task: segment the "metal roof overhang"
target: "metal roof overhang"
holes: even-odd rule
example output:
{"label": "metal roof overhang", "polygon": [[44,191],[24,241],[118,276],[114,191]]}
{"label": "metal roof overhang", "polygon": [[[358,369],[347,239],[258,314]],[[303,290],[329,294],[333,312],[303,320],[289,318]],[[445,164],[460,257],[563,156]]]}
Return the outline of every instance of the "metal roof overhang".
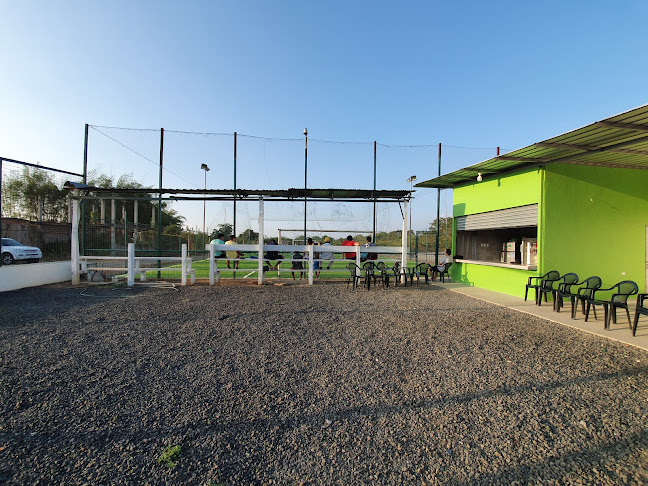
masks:
{"label": "metal roof overhang", "polygon": [[350,202],[379,200],[383,202],[390,202],[403,201],[409,199],[411,193],[407,190],[380,190],[344,189],[300,189],[294,188],[282,190],[216,189],[176,189],[132,188],[100,188],[72,182],[66,182],[66,189],[82,191],[87,194],[81,198],[85,199],[117,197],[121,199],[153,199],[150,194],[165,195],[164,200],[172,200],[256,200],[263,198],[267,200],[292,200],[296,199],[345,201]]}
{"label": "metal roof overhang", "polygon": [[483,180],[514,171],[557,163],[588,165],[648,170],[648,104],[629,111],[591,124],[586,126],[459,170],[448,174],[419,183],[414,187],[441,188],[453,188],[463,184],[476,182],[477,177],[480,172]]}

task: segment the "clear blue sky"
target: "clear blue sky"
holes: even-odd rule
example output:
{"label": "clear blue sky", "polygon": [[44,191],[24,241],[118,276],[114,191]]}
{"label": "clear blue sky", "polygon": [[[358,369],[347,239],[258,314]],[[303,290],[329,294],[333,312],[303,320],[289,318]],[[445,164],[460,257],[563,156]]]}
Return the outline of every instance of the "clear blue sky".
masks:
{"label": "clear blue sky", "polygon": [[[77,172],[82,170],[84,124],[202,132],[237,133],[270,138],[297,139],[286,151],[264,149],[265,167],[249,165],[249,176],[238,187],[283,187],[275,173],[292,174],[285,187],[303,185],[303,127],[309,129],[309,157],[313,157],[313,177],[309,176],[309,187],[368,187],[373,155],[358,163],[357,148],[367,149],[373,140],[386,146],[431,145],[424,153],[430,164],[393,153],[380,184],[383,188],[406,188],[405,179],[415,173],[420,181],[436,176],[436,147],[439,142],[449,147],[443,173],[486,159],[497,145],[510,151],[646,103],[648,75],[648,3],[644,1],[493,1],[436,2],[334,1],[323,2],[287,1],[27,1],[0,0],[2,35],[0,43],[0,155]],[[414,205],[414,229],[425,229],[436,213],[436,191],[420,190]],[[182,180],[167,179],[180,187],[203,187],[203,174],[193,160],[179,162],[174,171]],[[228,216],[213,206],[207,220],[213,226]],[[191,225],[202,225],[202,207],[185,215]],[[212,183],[221,170],[209,172],[210,187],[231,187],[229,180]],[[367,145],[343,144],[316,144],[314,140],[363,142]],[[130,166],[136,180],[151,181]],[[114,155],[103,153],[104,164]],[[120,171],[103,164],[102,170]],[[451,211],[451,199],[443,205]]]}

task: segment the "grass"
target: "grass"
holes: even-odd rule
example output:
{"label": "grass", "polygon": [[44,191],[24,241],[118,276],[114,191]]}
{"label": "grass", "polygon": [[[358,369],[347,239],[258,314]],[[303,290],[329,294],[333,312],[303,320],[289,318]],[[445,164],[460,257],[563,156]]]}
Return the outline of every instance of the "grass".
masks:
{"label": "grass", "polygon": [[177,461],[181,453],[181,446],[177,445],[173,446],[169,445],[158,457],[157,462],[171,468],[175,467],[177,465]]}
{"label": "grass", "polygon": [[[235,277],[235,272],[228,271],[225,260],[217,260],[217,267],[220,272],[221,279],[243,279],[244,276],[250,274],[246,279],[257,279],[258,264],[258,260],[248,260],[239,262],[239,270],[250,270],[247,272],[237,271]],[[333,272],[321,272],[319,280],[342,279],[347,278],[349,273],[345,266],[351,261],[339,259],[335,261],[332,267]],[[286,256],[280,268],[280,275],[278,276],[276,271],[270,271],[266,272],[266,278],[274,279],[279,278],[292,280],[292,274],[290,268],[290,260],[286,261],[289,257]],[[209,260],[193,260],[192,267],[195,271],[196,279],[209,279]],[[161,278],[178,278],[180,274],[177,272],[168,272],[160,271]],[[147,272],[147,278],[157,278],[157,271]],[[303,280],[308,280],[308,271],[304,270]],[[295,275],[298,280],[299,277],[299,271],[295,271]],[[180,265],[174,265],[173,268],[178,268]],[[413,261],[408,266],[414,266]],[[138,274],[135,278],[139,278]]]}

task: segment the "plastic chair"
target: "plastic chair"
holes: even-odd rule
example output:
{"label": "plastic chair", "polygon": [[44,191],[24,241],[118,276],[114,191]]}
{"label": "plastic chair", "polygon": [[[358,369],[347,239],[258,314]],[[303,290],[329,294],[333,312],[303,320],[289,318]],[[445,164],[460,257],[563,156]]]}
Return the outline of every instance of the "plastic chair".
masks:
{"label": "plastic chair", "polygon": [[643,294],[638,294],[636,307],[633,325],[632,329],[633,333],[633,336],[635,336],[639,318],[640,315],[648,315],[648,307],[645,306],[644,303],[645,298],[648,297],[648,294],[642,293]]}
{"label": "plastic chair", "polygon": [[[609,288],[593,290],[590,297],[586,299],[587,303],[585,317],[585,321],[588,321],[589,311],[591,306],[600,305],[604,306],[605,318],[605,329],[609,329],[611,319],[615,325],[617,323],[616,316],[616,308],[624,308],[626,311],[630,327],[632,330],[632,325],[627,302],[629,296],[634,295],[638,293],[638,285],[633,281],[622,281]],[[612,292],[609,299],[601,297],[597,298],[597,295],[603,292]]]}
{"label": "plastic chair", "polygon": [[370,261],[367,261],[361,266],[364,271],[364,277],[365,281],[364,283],[368,291],[371,286],[371,281],[373,280],[375,286],[377,280],[376,271],[376,266],[374,262]]}
{"label": "plastic chair", "polygon": [[547,302],[547,294],[551,293],[553,301],[554,311],[556,307],[557,292],[560,285],[565,284],[573,283],[578,281],[578,275],[575,273],[566,273],[560,278],[553,280],[542,280],[538,289],[539,293],[536,304],[541,305],[543,294],[545,298],[545,302]]}
{"label": "plastic chair", "polygon": [[[532,287],[535,291],[535,298],[536,304],[538,301],[539,293],[539,289],[541,285],[543,280],[556,280],[560,278],[560,275],[558,271],[553,270],[548,272],[542,276],[538,277],[529,277],[526,285],[525,292],[525,296],[524,300],[527,301],[528,291]],[[536,283],[532,283],[535,279]]]}
{"label": "plastic chair", "polygon": [[602,284],[600,277],[596,276],[592,276],[580,282],[570,283],[563,283],[558,286],[554,303],[556,312],[560,312],[565,297],[569,297],[571,304],[571,318],[575,320],[576,314],[576,310],[580,301],[583,315],[585,314],[585,302],[587,297],[590,297],[593,291],[600,288]]}
{"label": "plastic chair", "polygon": [[424,263],[419,263],[414,269],[413,276],[416,276],[417,282],[417,286],[418,286],[420,278],[424,277],[426,286],[429,282],[429,270],[431,267],[431,265]]}
{"label": "plastic chair", "polygon": [[355,290],[359,285],[359,281],[361,277],[361,270],[356,263],[348,263],[347,268],[350,272],[347,282],[346,288],[348,289],[349,283],[353,284],[352,285],[352,289]]}
{"label": "plastic chair", "polygon": [[438,266],[443,268],[439,269],[437,266],[433,266],[433,274],[436,273],[444,284],[445,282],[445,276],[449,276],[447,277],[450,278],[448,273],[449,269],[452,265],[453,262],[448,262]]}

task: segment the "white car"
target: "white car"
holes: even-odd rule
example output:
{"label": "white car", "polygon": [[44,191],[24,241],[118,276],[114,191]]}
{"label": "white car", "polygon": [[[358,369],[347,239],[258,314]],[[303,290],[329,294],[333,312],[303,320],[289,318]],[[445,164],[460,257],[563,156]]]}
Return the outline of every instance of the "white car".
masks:
{"label": "white car", "polygon": [[3,265],[9,265],[21,260],[25,261],[28,263],[37,263],[42,257],[42,253],[39,248],[35,247],[26,246],[15,240],[10,238],[1,238],[1,249],[0,251]]}

